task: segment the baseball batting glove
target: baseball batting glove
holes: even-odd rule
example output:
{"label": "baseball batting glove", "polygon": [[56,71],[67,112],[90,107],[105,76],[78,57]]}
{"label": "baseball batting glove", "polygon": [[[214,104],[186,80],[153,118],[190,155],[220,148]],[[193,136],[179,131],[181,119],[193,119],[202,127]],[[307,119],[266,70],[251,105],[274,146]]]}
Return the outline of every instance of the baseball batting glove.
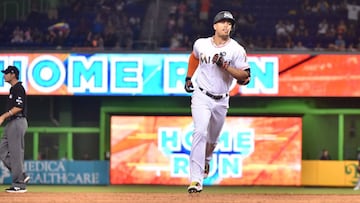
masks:
{"label": "baseball batting glove", "polygon": [[225,61],[223,57],[218,54],[215,54],[212,59],[212,62],[216,64],[219,67],[225,69],[227,69],[229,65],[229,63]]}
{"label": "baseball batting glove", "polygon": [[237,80],[237,83],[240,85],[247,85],[250,81],[250,77],[246,78],[248,79],[242,80]]}
{"label": "baseball batting glove", "polygon": [[184,88],[186,92],[191,93],[194,91],[194,87],[191,80],[191,77],[186,77],[185,81],[185,85]]}
{"label": "baseball batting glove", "polygon": [[240,85],[246,85],[250,82],[250,78],[251,74],[250,73],[250,69],[245,69],[244,72],[245,70],[248,74],[248,77],[244,80],[237,80],[237,83]]}

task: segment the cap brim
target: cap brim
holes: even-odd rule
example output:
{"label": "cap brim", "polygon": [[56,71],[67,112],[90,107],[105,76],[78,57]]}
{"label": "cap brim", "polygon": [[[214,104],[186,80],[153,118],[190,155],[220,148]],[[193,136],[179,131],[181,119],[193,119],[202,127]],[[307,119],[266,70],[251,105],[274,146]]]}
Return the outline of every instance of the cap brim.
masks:
{"label": "cap brim", "polygon": [[6,73],[6,71],[4,70],[1,71],[2,73]]}

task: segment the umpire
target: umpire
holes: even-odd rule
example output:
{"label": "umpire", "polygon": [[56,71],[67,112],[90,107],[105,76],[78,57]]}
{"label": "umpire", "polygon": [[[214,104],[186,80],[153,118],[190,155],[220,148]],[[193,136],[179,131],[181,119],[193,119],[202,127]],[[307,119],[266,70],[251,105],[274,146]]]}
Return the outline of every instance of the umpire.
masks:
{"label": "umpire", "polygon": [[0,157],[4,165],[8,168],[11,173],[12,179],[12,183],[11,187],[7,188],[5,192],[16,193],[23,193],[27,191],[26,186],[30,179],[26,174],[24,170],[24,138],[28,125],[26,117],[27,109],[27,102],[26,93],[24,88],[19,80],[19,69],[14,66],[8,66],[7,69],[1,71],[4,75],[4,80],[11,85],[8,99],[6,105],[6,112],[0,116],[0,126],[4,121],[6,122],[0,144]]}

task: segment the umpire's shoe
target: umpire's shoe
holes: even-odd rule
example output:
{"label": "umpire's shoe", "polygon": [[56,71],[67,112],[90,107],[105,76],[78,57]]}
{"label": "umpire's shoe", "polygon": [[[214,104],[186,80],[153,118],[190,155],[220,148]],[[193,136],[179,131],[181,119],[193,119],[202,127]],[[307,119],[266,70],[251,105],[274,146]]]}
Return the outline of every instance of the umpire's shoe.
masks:
{"label": "umpire's shoe", "polygon": [[23,193],[27,192],[27,189],[26,188],[16,187],[11,187],[4,190],[9,193]]}
{"label": "umpire's shoe", "polygon": [[190,186],[188,188],[188,192],[191,193],[200,193],[202,190],[202,185],[200,183],[196,182],[191,182]]}
{"label": "umpire's shoe", "polygon": [[25,173],[24,172],[24,177],[25,177],[23,182],[26,184],[28,184],[30,181],[30,176],[29,176]]}

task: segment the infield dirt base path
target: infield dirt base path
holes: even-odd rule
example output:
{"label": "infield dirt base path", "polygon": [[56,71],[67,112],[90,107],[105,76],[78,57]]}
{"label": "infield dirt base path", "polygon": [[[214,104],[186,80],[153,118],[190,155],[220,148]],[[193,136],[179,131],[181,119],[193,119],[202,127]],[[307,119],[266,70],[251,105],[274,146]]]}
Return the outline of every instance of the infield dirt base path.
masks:
{"label": "infield dirt base path", "polygon": [[296,194],[292,195],[286,194],[287,195],[277,194],[212,194],[202,193],[198,194],[174,193],[175,194],[167,193],[121,193],[108,192],[102,193],[93,193],[82,192],[78,193],[66,192],[67,193],[57,192],[46,193],[40,192],[31,192],[20,194],[12,194],[3,192],[5,193],[0,193],[0,202],[13,203],[80,203],[84,202],[89,203],[149,203],[185,203],[189,202],[200,203],[309,203],[334,203],[359,202],[359,196],[354,194],[355,195],[302,195]]}

